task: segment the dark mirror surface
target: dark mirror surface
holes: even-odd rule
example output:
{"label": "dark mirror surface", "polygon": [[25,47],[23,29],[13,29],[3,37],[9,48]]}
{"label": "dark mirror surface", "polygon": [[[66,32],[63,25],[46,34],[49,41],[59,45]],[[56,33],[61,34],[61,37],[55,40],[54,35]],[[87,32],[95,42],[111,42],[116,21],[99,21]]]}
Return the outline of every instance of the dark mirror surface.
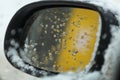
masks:
{"label": "dark mirror surface", "polygon": [[26,39],[24,47],[25,53],[20,53],[21,57],[25,60],[24,61],[36,67],[50,71],[59,72],[73,71],[82,70],[89,64],[93,56],[93,55],[96,51],[99,40],[101,25],[101,18],[98,12],[92,10],[79,8],[78,8],[59,7],[55,8],[51,8],[40,10],[34,13],[28,20],[25,25],[28,31]]}

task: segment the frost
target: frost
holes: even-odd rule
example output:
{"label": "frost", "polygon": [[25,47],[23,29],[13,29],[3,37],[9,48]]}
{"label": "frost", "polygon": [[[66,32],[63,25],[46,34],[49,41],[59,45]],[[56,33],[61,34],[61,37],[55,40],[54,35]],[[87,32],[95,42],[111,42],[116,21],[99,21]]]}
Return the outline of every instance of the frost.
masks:
{"label": "frost", "polygon": [[11,32],[12,35],[15,35],[16,33],[15,29],[14,31],[13,29]]}
{"label": "frost", "polygon": [[[13,49],[11,46],[9,49],[7,55],[9,57],[11,57],[11,60],[13,64],[19,66],[23,72],[24,70],[25,72],[25,68],[27,70],[31,70],[32,71],[32,75],[35,75],[36,72],[42,73],[45,77],[47,73],[46,72],[41,70],[42,71],[38,71],[32,66],[30,66],[24,63],[22,59],[19,57],[18,52],[17,50],[16,50],[18,46],[17,47],[15,46],[19,44],[17,43],[12,39],[11,42],[12,45],[14,45]],[[23,54],[24,54],[26,53],[22,50],[19,51]],[[26,58],[24,59],[27,59],[24,55],[22,55]]]}
{"label": "frost", "polygon": [[[112,40],[111,43],[106,51],[106,55],[104,56],[105,58],[105,62],[103,67],[101,71],[102,72],[96,72],[90,73],[84,72],[72,73],[68,73],[70,72],[66,73],[60,74],[56,76],[46,77],[39,79],[42,80],[114,80],[111,77],[111,76],[114,72],[115,67],[117,67],[114,65],[118,64],[116,62],[120,61],[119,58],[120,60],[120,51],[119,47],[120,43],[120,35],[119,37],[120,31],[120,26],[118,27],[112,26],[111,24],[111,29],[112,27],[111,31],[113,38],[112,36]],[[107,10],[111,10],[112,12],[116,14],[117,15],[115,15],[119,22],[120,24],[120,8],[119,3],[115,3],[114,1],[108,0],[78,0],[81,1],[88,3],[95,4],[101,6],[107,11]],[[17,53],[15,49],[11,48],[10,47],[8,54],[8,56],[12,56],[12,59],[13,62],[18,63],[16,64],[22,66],[20,67],[25,67],[25,68],[33,70],[33,76],[34,74],[35,69],[31,66],[25,65],[27,66],[25,66],[23,62],[18,56],[19,55],[15,53]],[[18,44],[13,44],[15,43],[14,41],[10,41],[12,42],[10,43],[15,45],[12,45],[17,48],[19,46]],[[10,33],[14,35],[15,33],[15,31],[13,31]],[[21,4],[24,4],[25,3],[24,1],[19,4],[23,3]],[[89,68],[91,64],[88,66],[86,67]],[[29,79],[32,80],[32,79],[34,80],[34,78]],[[105,36],[104,34],[103,39]],[[4,26],[6,26],[5,24]],[[11,55],[15,55],[13,56]],[[16,75],[15,73],[14,75]],[[12,78],[14,78],[13,76]],[[8,80],[7,78],[6,80]],[[13,12],[14,14],[14,11]],[[22,80],[22,77],[21,78]]]}

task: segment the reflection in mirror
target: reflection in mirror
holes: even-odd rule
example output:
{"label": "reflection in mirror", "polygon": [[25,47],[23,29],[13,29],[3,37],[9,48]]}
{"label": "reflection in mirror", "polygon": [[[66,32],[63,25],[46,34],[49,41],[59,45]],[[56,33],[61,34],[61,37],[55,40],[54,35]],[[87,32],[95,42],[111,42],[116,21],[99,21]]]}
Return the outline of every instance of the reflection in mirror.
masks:
{"label": "reflection in mirror", "polygon": [[82,70],[89,64],[93,54],[95,51],[97,47],[96,45],[98,42],[99,38],[100,37],[96,35],[99,33],[101,25],[101,18],[98,12],[91,10],[79,8],[78,8],[59,7],[55,8],[50,8],[41,10],[34,13],[29,19],[26,23],[25,27],[29,30],[27,34],[25,45],[24,44],[26,54],[20,54],[24,61],[36,67],[50,71],[59,72],[73,71]]}

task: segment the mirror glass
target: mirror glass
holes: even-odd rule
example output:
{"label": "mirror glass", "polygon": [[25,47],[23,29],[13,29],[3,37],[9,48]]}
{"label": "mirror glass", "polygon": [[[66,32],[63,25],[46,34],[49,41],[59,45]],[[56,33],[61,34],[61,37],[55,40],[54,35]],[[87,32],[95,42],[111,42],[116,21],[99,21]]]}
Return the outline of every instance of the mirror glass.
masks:
{"label": "mirror glass", "polygon": [[92,58],[97,48],[97,44],[99,40],[99,36],[101,25],[101,18],[98,12],[92,10],[80,8],[64,7],[58,7],[54,8],[49,8],[37,11],[28,19],[25,25],[25,28],[27,28],[27,36],[25,40],[25,46],[24,44],[25,53],[20,53],[20,55],[23,59],[26,62],[36,67],[46,70],[56,72],[64,72],[71,71],[84,70],[86,66],[90,63],[90,61]]}

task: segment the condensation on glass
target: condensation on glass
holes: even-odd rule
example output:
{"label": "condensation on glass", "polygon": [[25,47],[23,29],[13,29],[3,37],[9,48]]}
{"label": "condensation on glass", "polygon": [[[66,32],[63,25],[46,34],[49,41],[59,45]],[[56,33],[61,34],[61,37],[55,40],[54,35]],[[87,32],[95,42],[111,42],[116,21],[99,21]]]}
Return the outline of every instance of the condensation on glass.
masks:
{"label": "condensation on glass", "polygon": [[51,8],[40,10],[36,12],[30,17],[26,23],[25,28],[26,26],[28,31],[24,47],[25,47],[25,51],[24,55],[23,53],[20,54],[24,61],[36,67],[50,71],[59,72],[73,71],[82,70],[88,65],[97,46],[95,46],[97,41],[98,41],[98,37],[97,35],[100,29],[101,19],[99,13],[95,11],[86,9],[78,8],[59,7],[55,8]]}

